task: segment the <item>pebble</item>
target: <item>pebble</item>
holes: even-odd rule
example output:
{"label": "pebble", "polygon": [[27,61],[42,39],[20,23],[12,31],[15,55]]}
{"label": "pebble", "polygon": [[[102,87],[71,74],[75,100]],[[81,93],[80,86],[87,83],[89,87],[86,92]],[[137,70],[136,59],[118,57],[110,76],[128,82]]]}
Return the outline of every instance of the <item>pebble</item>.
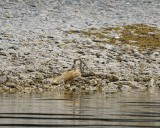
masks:
{"label": "pebble", "polygon": [[1,76],[0,77],[0,84],[8,82],[7,81],[7,76],[3,76],[5,75]]}
{"label": "pebble", "polygon": [[1,50],[0,55],[1,56],[7,56],[7,53],[6,52],[2,52]]}

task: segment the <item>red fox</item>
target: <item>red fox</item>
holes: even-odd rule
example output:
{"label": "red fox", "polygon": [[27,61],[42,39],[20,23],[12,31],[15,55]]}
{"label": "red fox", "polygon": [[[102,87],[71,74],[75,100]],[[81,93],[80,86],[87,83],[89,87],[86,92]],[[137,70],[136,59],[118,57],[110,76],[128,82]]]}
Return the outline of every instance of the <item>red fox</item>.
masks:
{"label": "red fox", "polygon": [[74,59],[74,64],[72,68],[73,68],[73,70],[67,71],[63,73],[59,76],[58,76],[53,80],[53,84],[57,84],[64,83],[73,79],[74,78],[81,77],[81,69],[80,71],[81,67],[81,63],[77,58],[75,61]]}
{"label": "red fox", "polygon": [[59,84],[63,82],[64,83],[73,79],[73,78],[80,77],[81,77],[81,72],[78,70],[70,70],[72,71],[67,71],[63,73],[61,73],[63,74],[59,76],[54,79],[53,82],[55,84]]}

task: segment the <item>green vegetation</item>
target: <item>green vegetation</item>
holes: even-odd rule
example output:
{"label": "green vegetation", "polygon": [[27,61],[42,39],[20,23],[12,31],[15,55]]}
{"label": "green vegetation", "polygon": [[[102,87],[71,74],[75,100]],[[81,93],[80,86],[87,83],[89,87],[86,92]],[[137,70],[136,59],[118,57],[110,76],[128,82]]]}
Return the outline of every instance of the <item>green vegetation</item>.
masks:
{"label": "green vegetation", "polygon": [[153,50],[159,48],[160,46],[160,30],[155,27],[153,27],[143,24],[131,24],[133,25],[128,25],[120,27],[98,28],[100,29],[93,28],[83,31],[84,30],[79,31],[75,30],[71,30],[66,33],[71,34],[80,34],[80,36],[90,38],[94,41],[95,40],[99,40],[97,41],[103,43],[107,43],[114,44],[123,45],[127,44],[132,45],[139,47],[139,49],[143,50],[144,49],[149,49]]}

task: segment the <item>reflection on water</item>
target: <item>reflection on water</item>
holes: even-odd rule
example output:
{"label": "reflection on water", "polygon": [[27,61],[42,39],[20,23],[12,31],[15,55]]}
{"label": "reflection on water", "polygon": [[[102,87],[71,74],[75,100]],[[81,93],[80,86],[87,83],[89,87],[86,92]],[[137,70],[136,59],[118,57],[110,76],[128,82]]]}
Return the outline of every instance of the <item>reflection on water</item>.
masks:
{"label": "reflection on water", "polygon": [[145,92],[137,92],[110,94],[93,93],[87,94],[83,93],[75,94],[68,94],[61,92],[56,92],[56,93],[23,97],[9,96],[0,96],[0,127],[9,127],[9,128],[13,127],[17,128],[18,127],[42,127],[46,128],[49,127],[66,127],[71,128],[69,127],[84,128],[82,127],[88,128],[92,127],[93,128],[125,128],[123,127],[130,128],[137,127],[137,128],[141,127],[148,128],[160,128],[160,93],[158,92],[153,93]]}

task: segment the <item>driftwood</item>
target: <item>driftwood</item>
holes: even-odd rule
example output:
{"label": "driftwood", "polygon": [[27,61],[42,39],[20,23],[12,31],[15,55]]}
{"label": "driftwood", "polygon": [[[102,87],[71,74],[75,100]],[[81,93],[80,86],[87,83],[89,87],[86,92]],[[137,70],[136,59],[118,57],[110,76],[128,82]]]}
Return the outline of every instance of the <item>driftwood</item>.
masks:
{"label": "driftwood", "polygon": [[[72,68],[79,68],[82,75],[83,76],[94,76],[95,74],[87,65],[82,59],[75,59],[74,62],[74,66],[73,64]],[[85,66],[89,71],[89,73],[85,72]],[[76,62],[79,62],[79,67],[77,67]]]}

